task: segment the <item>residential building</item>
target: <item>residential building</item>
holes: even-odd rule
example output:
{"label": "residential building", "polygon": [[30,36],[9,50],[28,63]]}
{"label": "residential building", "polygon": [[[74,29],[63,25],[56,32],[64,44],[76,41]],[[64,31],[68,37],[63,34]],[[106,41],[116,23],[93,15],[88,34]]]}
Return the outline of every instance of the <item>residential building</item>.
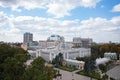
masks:
{"label": "residential building", "polygon": [[33,40],[33,34],[28,32],[24,33],[23,39],[23,43],[29,45]]}

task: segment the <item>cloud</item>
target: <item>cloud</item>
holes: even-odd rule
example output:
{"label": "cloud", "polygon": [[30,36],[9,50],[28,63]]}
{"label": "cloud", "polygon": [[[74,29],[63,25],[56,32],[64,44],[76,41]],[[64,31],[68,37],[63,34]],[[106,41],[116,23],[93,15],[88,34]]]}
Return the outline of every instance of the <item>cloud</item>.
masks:
{"label": "cloud", "polygon": [[99,42],[116,41],[117,43],[120,39],[119,35],[120,33],[120,16],[116,16],[108,20],[109,19],[99,17],[93,18],[92,17],[88,19],[84,20],[81,21],[76,19],[74,20],[64,20],[62,21],[57,19],[51,18],[46,18],[35,16],[37,17],[27,16],[9,16],[2,12],[0,12],[0,19],[2,26],[1,24],[0,31],[0,40],[11,41],[21,41],[22,43],[23,37],[23,33],[26,32],[30,32],[34,34],[34,40],[44,40],[42,39],[46,40],[48,36],[50,36],[52,34],[58,34],[64,36],[66,41],[71,41],[74,36],[85,37],[85,38],[88,37],[93,38],[94,41]]}
{"label": "cloud", "polygon": [[8,18],[4,12],[0,12],[0,26],[1,28],[4,24],[5,26],[6,21],[7,23]]}
{"label": "cloud", "polygon": [[112,10],[112,12],[120,12],[120,4],[118,4],[114,6]]}
{"label": "cloud", "polygon": [[54,1],[50,3],[47,5],[48,8],[47,12],[56,16],[56,18],[64,17],[65,15],[69,16],[71,14],[69,12],[77,7],[83,7],[90,8],[94,8],[96,5],[100,0],[54,0]]}
{"label": "cloud", "polygon": [[76,8],[77,7],[93,8],[95,7],[98,2],[100,2],[100,0],[0,0],[0,6],[6,8],[10,8],[15,11],[19,11],[17,12],[23,11],[20,9],[21,7],[28,10],[39,8],[37,9],[45,9],[48,14],[52,14],[53,15],[57,18],[59,18],[63,17],[67,15],[67,16],[71,15],[70,12],[72,10]]}

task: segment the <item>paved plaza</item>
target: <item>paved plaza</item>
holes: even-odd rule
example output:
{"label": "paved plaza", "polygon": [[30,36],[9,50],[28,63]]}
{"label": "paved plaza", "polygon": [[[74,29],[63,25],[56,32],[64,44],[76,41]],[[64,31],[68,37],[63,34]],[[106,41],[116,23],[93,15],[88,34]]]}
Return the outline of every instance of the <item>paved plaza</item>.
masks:
{"label": "paved plaza", "polygon": [[[74,80],[72,79],[77,80],[91,80],[90,77],[85,76],[81,75],[75,74],[75,72],[70,72],[58,69],[56,70],[59,70],[62,75],[61,79],[59,78],[53,80]],[[96,79],[91,79],[94,80]]]}
{"label": "paved plaza", "polygon": [[107,76],[108,75],[116,80],[120,80],[120,65],[117,66],[107,72]]}

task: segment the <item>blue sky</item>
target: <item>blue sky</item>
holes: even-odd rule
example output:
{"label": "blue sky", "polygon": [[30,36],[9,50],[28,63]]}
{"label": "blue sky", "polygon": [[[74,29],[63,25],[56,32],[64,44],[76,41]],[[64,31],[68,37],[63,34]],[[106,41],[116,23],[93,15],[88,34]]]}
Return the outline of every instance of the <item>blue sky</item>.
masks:
{"label": "blue sky", "polygon": [[0,0],[0,41],[15,42],[22,42],[23,40],[23,33],[27,32],[31,32],[34,36],[34,40],[45,40],[52,34],[57,34],[63,36],[64,36],[66,41],[72,41],[73,36],[74,37],[93,38],[93,41],[98,42],[110,42],[108,41],[116,42],[120,42],[120,0]]}

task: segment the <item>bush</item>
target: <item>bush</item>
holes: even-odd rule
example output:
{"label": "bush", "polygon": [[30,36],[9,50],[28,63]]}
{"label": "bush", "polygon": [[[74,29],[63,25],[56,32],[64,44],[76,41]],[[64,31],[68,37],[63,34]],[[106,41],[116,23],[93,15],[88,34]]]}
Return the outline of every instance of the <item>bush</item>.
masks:
{"label": "bush", "polygon": [[104,79],[102,80],[108,79],[108,75],[106,74],[105,74],[102,79]]}
{"label": "bush", "polygon": [[81,71],[76,73],[82,75],[83,75],[94,78],[99,79],[100,79],[100,74],[93,71],[94,72],[85,73],[87,72]]}
{"label": "bush", "polygon": [[110,80],[116,80],[114,79],[110,77]]}
{"label": "bush", "polygon": [[75,70],[75,69],[71,67],[60,66],[57,68],[64,70],[71,72]]}

